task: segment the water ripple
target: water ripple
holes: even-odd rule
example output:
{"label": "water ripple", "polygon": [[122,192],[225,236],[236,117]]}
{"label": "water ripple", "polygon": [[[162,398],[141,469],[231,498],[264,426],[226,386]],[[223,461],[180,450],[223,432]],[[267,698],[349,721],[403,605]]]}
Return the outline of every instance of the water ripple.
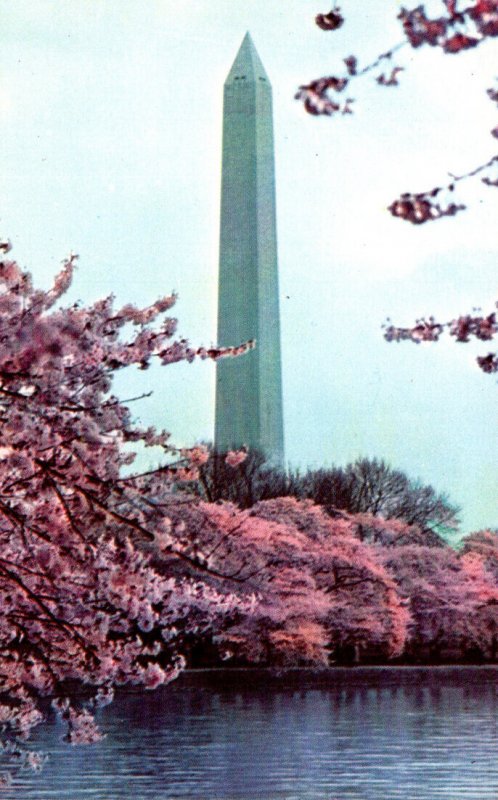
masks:
{"label": "water ripple", "polygon": [[71,748],[60,743],[62,730],[55,720],[40,733],[35,745],[52,753],[42,776],[25,775],[17,786],[1,795],[4,800],[221,800],[495,800],[498,796],[498,770],[496,759],[498,742],[496,673],[464,669],[448,678],[443,672],[427,673],[426,685],[418,672],[412,685],[405,671],[399,671],[399,686],[395,680],[397,670],[353,672],[350,686],[344,685],[345,676],[314,689],[312,680],[304,680],[305,688],[287,685],[284,679],[274,685],[244,678],[239,685],[231,681],[207,687],[190,679],[152,694],[121,695],[115,703],[101,712],[101,723],[109,737],[102,744],[84,748]]}

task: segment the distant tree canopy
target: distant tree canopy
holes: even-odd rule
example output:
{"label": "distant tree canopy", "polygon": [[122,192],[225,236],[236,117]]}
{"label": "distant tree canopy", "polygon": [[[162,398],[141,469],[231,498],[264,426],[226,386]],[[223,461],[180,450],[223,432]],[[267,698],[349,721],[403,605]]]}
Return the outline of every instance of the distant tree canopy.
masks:
{"label": "distant tree canopy", "polygon": [[211,449],[209,459],[200,467],[198,480],[188,485],[189,489],[210,502],[224,500],[232,502],[243,509],[252,507],[257,502],[286,496],[312,500],[332,516],[342,511],[353,514],[366,513],[388,519],[397,519],[420,528],[425,535],[427,544],[442,544],[442,535],[455,532],[458,527],[458,508],[443,494],[439,494],[433,487],[411,479],[404,472],[392,468],[382,460],[362,458],[344,467],[323,468],[302,473],[298,471],[286,472],[267,466],[264,455],[256,451],[249,451],[245,460],[234,467],[227,463],[226,456]]}
{"label": "distant tree canopy", "polygon": [[369,513],[336,513],[333,517],[311,500],[288,497],[261,501],[244,510],[224,501],[213,503],[185,495],[170,498],[171,537],[177,538],[184,554],[196,562],[202,553],[207,567],[214,575],[223,573],[228,584],[232,581],[256,600],[250,613],[243,613],[214,638],[218,651],[209,650],[212,633],[208,628],[201,645],[186,651],[187,663],[199,666],[219,664],[219,650],[226,665],[256,664],[278,666],[317,664],[385,663],[396,658],[408,663],[496,662],[498,651],[498,536],[487,530],[468,537],[459,552],[442,542],[438,547],[430,546],[418,528],[397,519],[387,520]]}

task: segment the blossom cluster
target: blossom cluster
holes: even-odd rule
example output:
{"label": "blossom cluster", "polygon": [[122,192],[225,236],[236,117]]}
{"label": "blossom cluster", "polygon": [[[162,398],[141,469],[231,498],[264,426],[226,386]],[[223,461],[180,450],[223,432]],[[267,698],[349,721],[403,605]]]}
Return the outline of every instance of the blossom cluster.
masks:
{"label": "blossom cluster", "polygon": [[[171,491],[171,459],[178,455],[166,432],[135,425],[129,408],[111,393],[113,373],[132,364],[146,368],[153,358],[166,365],[182,359],[227,357],[244,351],[250,344],[234,348],[192,348],[186,341],[173,339],[177,321],[167,315],[176,297],[165,297],[142,309],[129,304],[115,310],[111,297],[89,306],[60,307],[59,302],[72,280],[77,256],[69,256],[48,292],[34,289],[30,275],[8,258],[10,242],[0,241],[0,592],[1,760],[8,765],[39,764],[39,759],[23,743],[44,718],[39,705],[40,697],[59,697],[55,707],[67,725],[68,743],[95,743],[101,736],[94,719],[94,709],[111,699],[113,687],[130,683],[152,688],[172,680],[184,666],[184,640],[199,630],[219,632],[248,603],[208,571],[201,554],[183,553],[181,542],[171,536],[171,525],[164,504],[157,502]],[[134,459],[124,447],[131,441],[161,448],[168,460],[165,468],[123,476],[122,467]],[[86,684],[95,693],[95,700],[83,704],[69,700],[64,691],[68,681]],[[202,447],[181,453],[181,463],[193,474],[205,457]]]}
{"label": "blossom cluster", "polygon": [[[399,86],[399,75],[405,68],[395,63],[386,73],[378,70],[385,61],[391,62],[396,52],[407,45],[417,50],[425,45],[438,48],[447,54],[456,54],[476,47],[485,40],[498,36],[498,0],[476,0],[465,7],[457,0],[442,0],[442,13],[437,16],[429,16],[423,4],[410,9],[402,7],[398,15],[404,35],[403,40],[378,56],[374,61],[360,68],[358,57],[352,54],[343,59],[346,69],[346,74],[318,78],[300,86],[294,97],[302,102],[306,111],[313,116],[347,115],[353,113],[354,98],[350,96],[344,101],[340,95],[352,80],[375,71],[377,85],[388,87]],[[463,203],[455,202],[452,197],[441,203],[441,192],[453,193],[457,181],[473,177],[483,171],[487,173],[481,179],[486,186],[498,186],[498,178],[491,173],[491,167],[498,165],[498,156],[494,156],[489,161],[458,177],[454,177],[449,185],[418,193],[406,192],[389,205],[388,210],[395,217],[416,225],[455,215],[466,207]],[[318,14],[315,19],[317,26],[324,31],[335,31],[342,27],[345,19],[336,5],[328,14]],[[496,102],[498,95],[496,89],[488,89],[488,96]],[[498,138],[498,124],[490,131],[493,137]]]}
{"label": "blossom cluster", "polygon": [[[417,320],[413,327],[400,327],[390,324],[385,325],[384,337],[388,342],[408,340],[417,343],[438,341],[445,330],[458,342],[466,343],[473,339],[484,341],[489,341],[498,336],[498,318],[496,310],[487,315],[475,314],[468,314],[462,315],[448,322],[442,323],[437,322],[433,317]],[[476,360],[480,368],[485,372],[489,373],[498,372],[498,356],[494,353],[490,353],[485,356],[478,356]]]}
{"label": "blossom cluster", "polygon": [[315,20],[317,26],[326,31],[337,30],[344,22],[340,7],[336,6],[328,13],[316,15]]}
{"label": "blossom cluster", "polygon": [[[404,193],[387,208],[393,216],[418,225],[433,220],[443,217],[454,216],[460,211],[466,209],[465,205],[450,200],[445,204],[441,204],[438,199],[442,194],[452,195],[458,182],[473,177],[498,165],[498,154],[490,158],[487,162],[460,176],[452,176],[451,182],[446,186],[439,186],[425,192],[415,193]],[[494,179],[488,175],[480,179],[487,186],[498,186],[498,178]]]}
{"label": "blossom cluster", "polygon": [[[402,42],[391,48],[377,57],[374,62],[358,70],[358,58],[353,54],[344,59],[349,78],[356,77],[377,69],[384,60],[390,60],[396,51],[406,44],[416,49],[424,45],[439,47],[446,53],[453,54],[475,47],[485,39],[498,36],[498,0],[478,0],[473,4],[460,10],[458,0],[442,0],[445,12],[436,18],[428,17],[423,4],[411,9],[402,7],[398,15],[405,38]],[[329,116],[342,109],[341,105],[330,97],[329,92],[341,91],[349,82],[348,78],[334,76],[327,78],[320,78],[300,87],[295,97],[304,102],[305,110],[314,115],[324,114]],[[335,31],[342,27],[344,19],[340,8],[336,6],[327,14],[318,14],[315,18],[316,25],[324,31]],[[395,66],[388,77],[380,73],[376,79],[380,85],[389,86],[398,85],[397,75],[403,68]]]}
{"label": "blossom cluster", "polygon": [[398,16],[401,21],[406,36],[412,47],[417,48],[424,45],[442,48],[444,52],[453,54],[476,46],[487,37],[498,36],[498,2],[494,0],[480,0],[460,10],[458,0],[442,0],[447,12],[435,18],[429,18],[426,13],[423,4],[409,10],[402,8]]}

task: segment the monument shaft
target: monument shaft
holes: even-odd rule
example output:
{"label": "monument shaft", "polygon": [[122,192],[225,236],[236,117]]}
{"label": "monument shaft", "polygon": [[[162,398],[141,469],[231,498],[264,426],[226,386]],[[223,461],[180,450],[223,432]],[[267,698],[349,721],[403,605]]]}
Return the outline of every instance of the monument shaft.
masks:
{"label": "monument shaft", "polygon": [[224,92],[223,140],[218,315],[218,345],[236,345],[250,339],[256,339],[256,348],[241,357],[220,360],[217,364],[216,396],[215,447],[220,452],[246,445],[262,452],[270,464],[283,464],[283,427],[277,246],[276,227],[274,153],[271,85],[248,33],[225,83]]}

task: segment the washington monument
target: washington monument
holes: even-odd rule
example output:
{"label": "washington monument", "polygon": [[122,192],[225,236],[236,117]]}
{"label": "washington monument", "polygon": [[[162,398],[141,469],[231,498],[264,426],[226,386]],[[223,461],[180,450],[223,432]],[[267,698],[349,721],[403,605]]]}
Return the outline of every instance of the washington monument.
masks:
{"label": "washington monument", "polygon": [[218,307],[218,346],[236,345],[251,339],[256,339],[256,348],[237,358],[220,360],[217,364],[216,390],[215,447],[220,452],[246,445],[263,453],[269,465],[283,465],[284,457],[276,221],[274,155],[271,84],[248,32],[224,84],[223,137]]}

